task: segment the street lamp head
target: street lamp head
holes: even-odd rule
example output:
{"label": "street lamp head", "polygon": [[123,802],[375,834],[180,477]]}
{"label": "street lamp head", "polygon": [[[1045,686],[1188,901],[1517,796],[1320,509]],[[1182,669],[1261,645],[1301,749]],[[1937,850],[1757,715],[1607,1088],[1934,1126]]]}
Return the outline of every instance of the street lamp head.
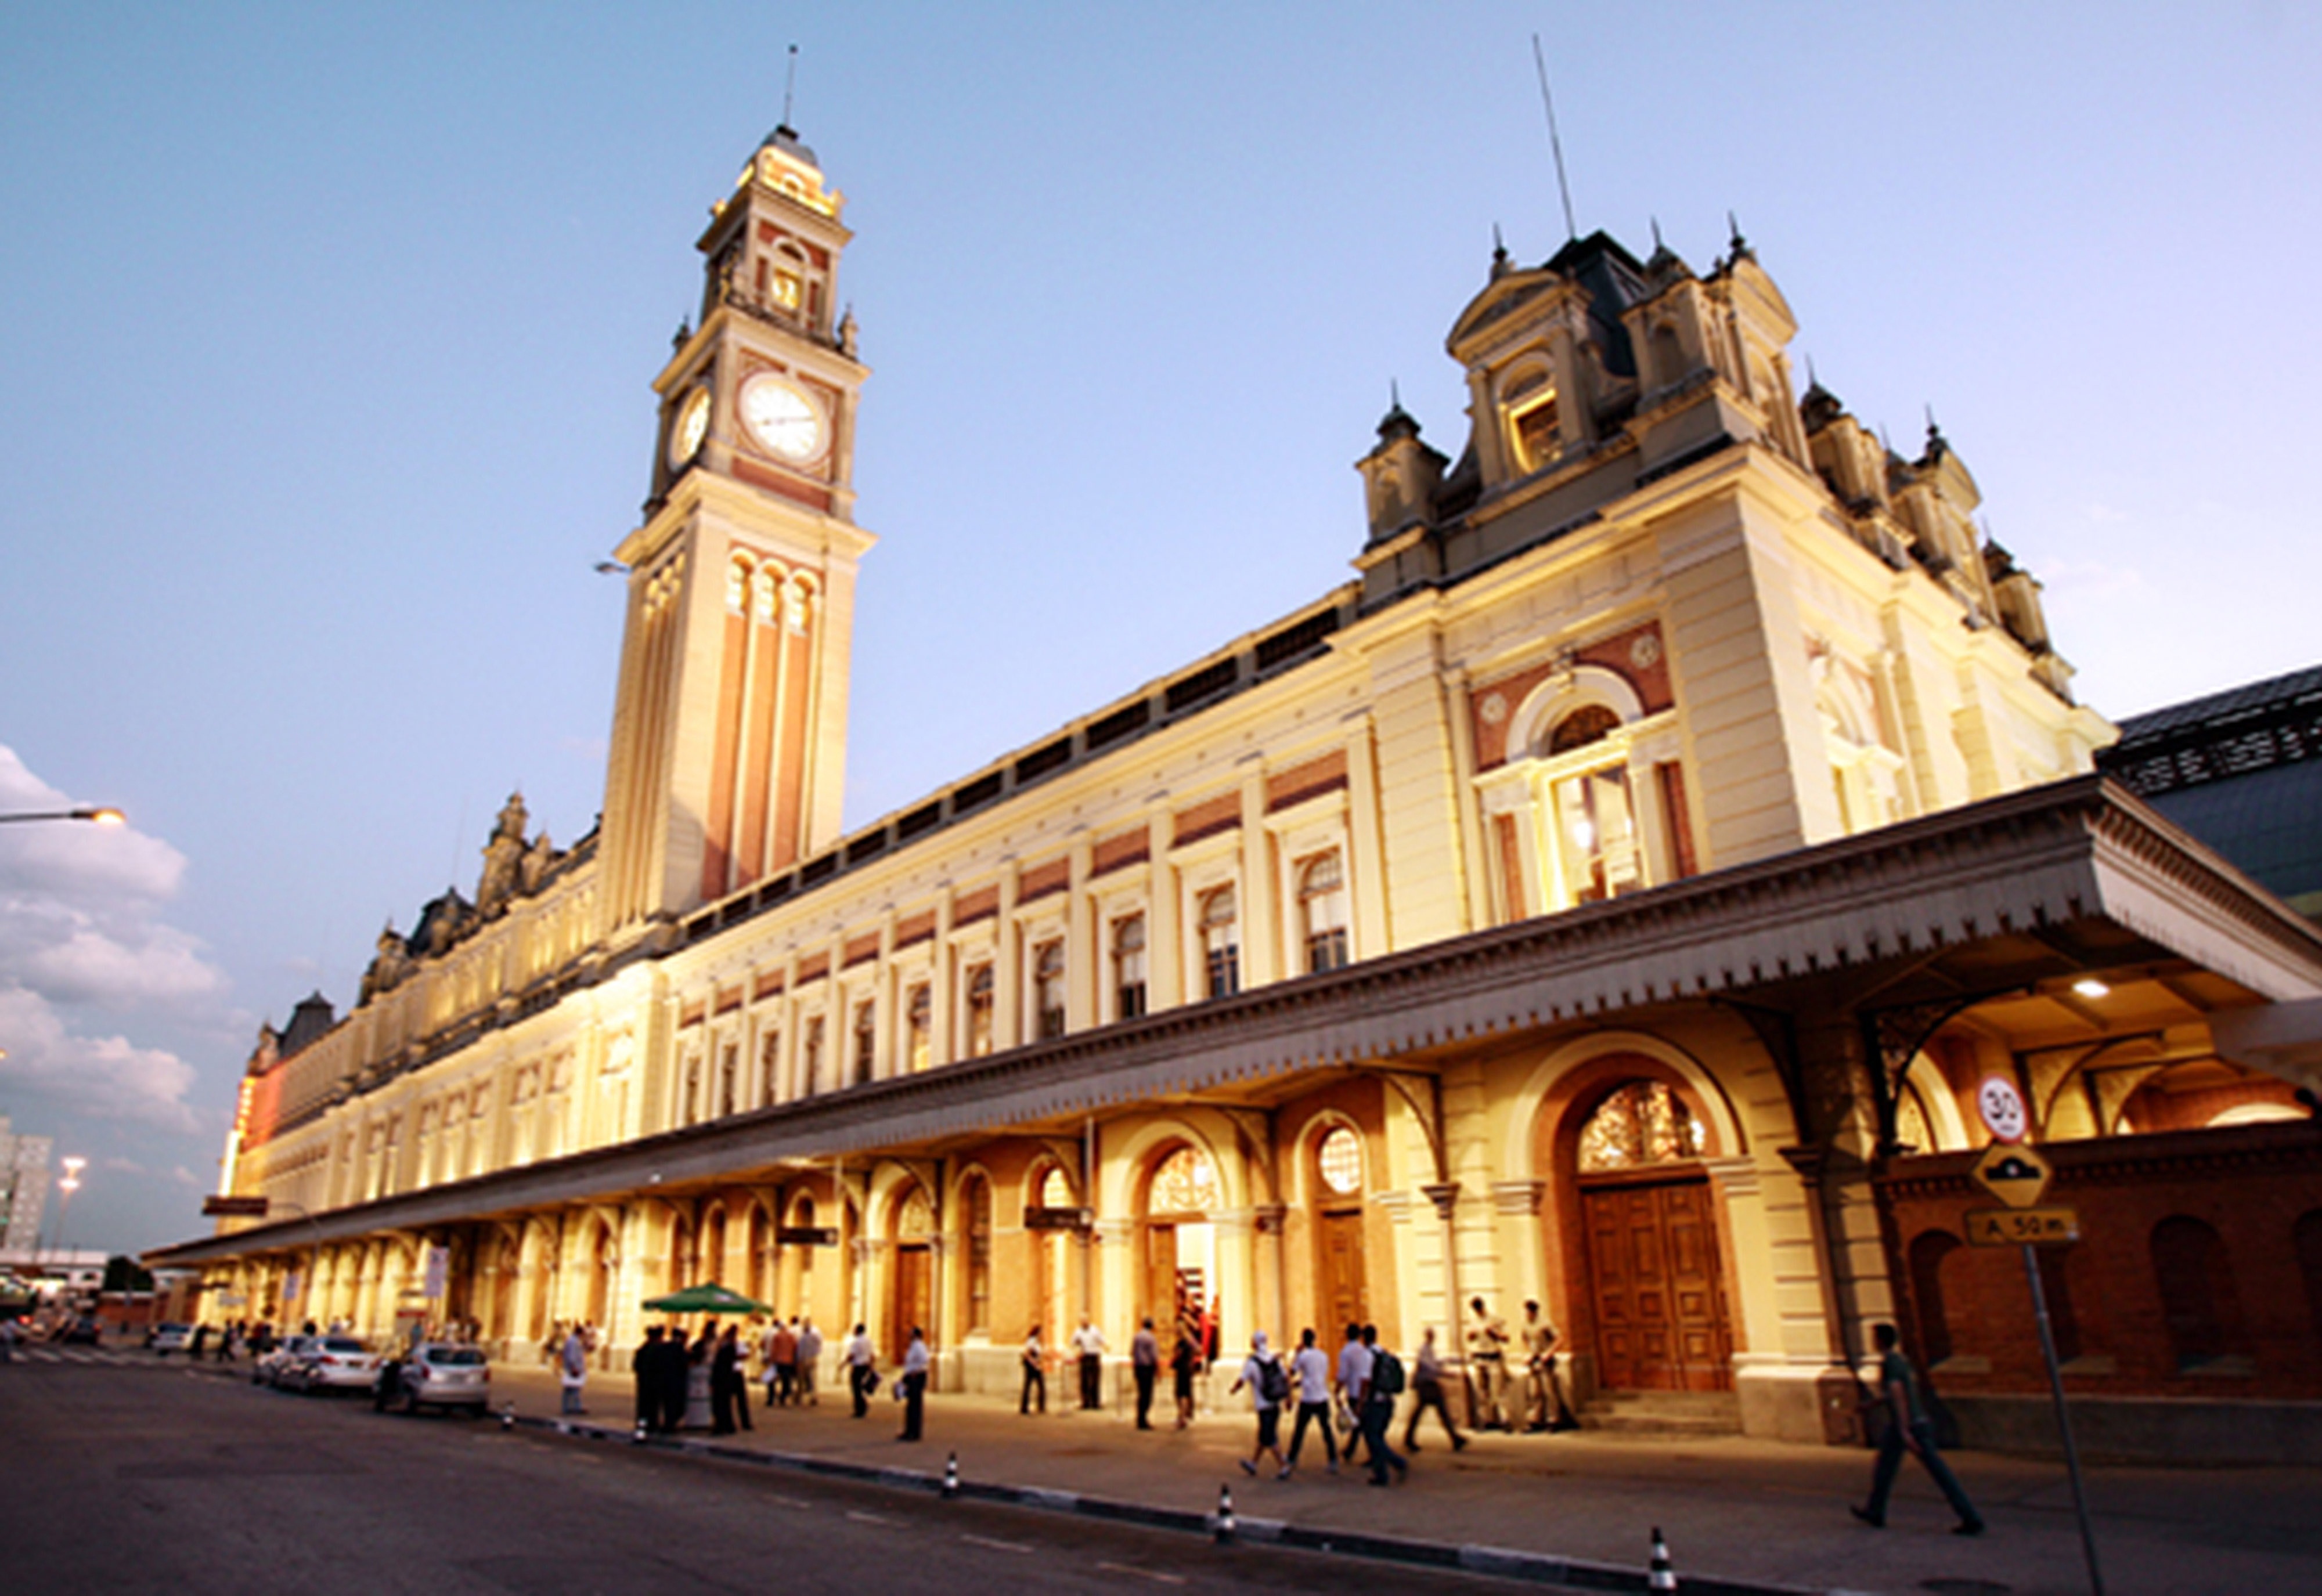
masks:
{"label": "street lamp head", "polygon": [[100,825],[114,826],[126,825],[126,816],[120,808],[110,807],[97,807],[74,810],[75,817],[87,820]]}
{"label": "street lamp head", "polygon": [[87,1167],[88,1161],[85,1156],[68,1156],[61,1159],[60,1163],[69,1176],[77,1176],[81,1170]]}
{"label": "street lamp head", "polygon": [[14,823],[55,821],[84,821],[109,826],[126,825],[126,816],[122,810],[110,807],[84,806],[62,810],[0,814],[0,823]]}

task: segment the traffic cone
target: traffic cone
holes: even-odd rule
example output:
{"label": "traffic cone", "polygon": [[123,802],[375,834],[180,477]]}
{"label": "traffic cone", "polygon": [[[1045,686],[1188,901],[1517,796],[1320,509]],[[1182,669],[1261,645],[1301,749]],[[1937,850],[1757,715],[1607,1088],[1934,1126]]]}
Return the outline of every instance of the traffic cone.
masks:
{"label": "traffic cone", "polygon": [[648,1427],[646,1420],[640,1417],[636,1421],[633,1436],[633,1444],[640,1446],[645,1444],[648,1436]]}
{"label": "traffic cone", "polygon": [[955,1499],[959,1491],[959,1476],[957,1457],[955,1451],[947,1455],[941,1495],[947,1500]]}
{"label": "traffic cone", "polygon": [[515,1420],[515,1406],[512,1400],[505,1403],[500,1418],[500,1427],[503,1433],[512,1431]]}
{"label": "traffic cone", "polygon": [[1667,1544],[1659,1527],[1656,1526],[1651,1528],[1651,1555],[1647,1589],[1650,1591],[1676,1591],[1679,1588],[1673,1569]]}
{"label": "traffic cone", "polygon": [[1220,1484],[1219,1508],[1215,1521],[1214,1537],[1217,1544],[1230,1544],[1235,1537],[1235,1522],[1233,1504],[1229,1485]]}

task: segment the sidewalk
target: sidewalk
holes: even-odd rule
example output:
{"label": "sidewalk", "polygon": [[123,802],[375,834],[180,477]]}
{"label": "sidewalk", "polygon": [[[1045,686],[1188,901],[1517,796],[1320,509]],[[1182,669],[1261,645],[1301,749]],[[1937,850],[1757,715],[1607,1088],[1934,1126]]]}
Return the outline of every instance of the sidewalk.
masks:
{"label": "sidewalk", "polygon": [[[1242,1518],[1467,1546],[1493,1546],[1642,1570],[1654,1525],[1666,1532],[1678,1576],[1826,1590],[2067,1592],[2089,1589],[2068,1483],[2060,1464],[1973,1453],[1952,1455],[1959,1474],[1991,1526],[1981,1540],[1949,1535],[1950,1514],[1915,1462],[1907,1460],[1884,1532],[1857,1526],[1845,1509],[1866,1494],[1870,1454],[1742,1439],[1650,1441],[1582,1432],[1551,1436],[1477,1436],[1456,1458],[1431,1419],[1407,1486],[1369,1490],[1360,1469],[1329,1477],[1313,1444],[1292,1482],[1247,1478],[1236,1465],[1255,1433],[1247,1413],[1211,1414],[1177,1433],[1156,1408],[1156,1432],[1138,1434],[1125,1413],[1060,1410],[1026,1418],[993,1398],[931,1394],[924,1443],[896,1442],[900,1409],[883,1385],[866,1419],[853,1421],[844,1390],[810,1409],[751,1409],[755,1428],[718,1444],[936,1476],[955,1451],[963,1478],[1208,1514],[1226,1482]],[[2088,1484],[2107,1590],[2125,1596],[2322,1589],[2322,1469],[2091,1469]],[[552,1373],[535,1363],[494,1364],[492,1399],[527,1418],[554,1418],[560,1396]],[[591,1373],[586,1422],[626,1433],[634,1420],[628,1376]]]}

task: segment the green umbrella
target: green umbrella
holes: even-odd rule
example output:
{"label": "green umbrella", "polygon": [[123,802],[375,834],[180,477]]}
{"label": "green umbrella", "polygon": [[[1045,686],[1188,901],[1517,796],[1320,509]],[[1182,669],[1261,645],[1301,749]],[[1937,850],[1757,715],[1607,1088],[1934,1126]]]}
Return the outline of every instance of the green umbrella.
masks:
{"label": "green umbrella", "polygon": [[713,1282],[692,1286],[674,1293],[645,1301],[643,1308],[648,1312],[729,1314],[772,1312],[772,1308]]}

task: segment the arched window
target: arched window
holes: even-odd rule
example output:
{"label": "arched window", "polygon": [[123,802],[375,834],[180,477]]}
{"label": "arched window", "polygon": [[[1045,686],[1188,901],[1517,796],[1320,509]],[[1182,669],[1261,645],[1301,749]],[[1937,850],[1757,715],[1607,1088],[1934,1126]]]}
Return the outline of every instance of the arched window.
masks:
{"label": "arched window", "polygon": [[1074,1206],[1070,1181],[1060,1166],[1051,1164],[1041,1181],[1038,1206],[1052,1208],[1062,1208]]}
{"label": "arched window", "polygon": [[1964,1248],[1958,1237],[1936,1229],[1915,1237],[1909,1248],[1910,1280],[1919,1321],[1920,1347],[1925,1361],[1930,1367],[1947,1362],[1957,1349],[1943,1281],[1943,1263]]}
{"label": "arched window", "polygon": [[1621,725],[1620,717],[1614,710],[1604,706],[1591,704],[1577,708],[1556,724],[1548,739],[1547,752],[1551,756],[1559,755],[1603,740]]}
{"label": "arched window", "polygon": [[768,1029],[761,1039],[761,1070],[763,1099],[763,1106],[772,1107],[779,1101],[778,1065],[781,1047],[781,1036],[778,1030]]}
{"label": "arched window", "polygon": [[1065,1030],[1065,952],[1062,940],[1046,943],[1037,950],[1034,964],[1034,1001],[1038,1037],[1045,1040],[1062,1036]]}
{"label": "arched window", "polygon": [[1155,1170],[1148,1196],[1147,1212],[1162,1214],[1202,1214],[1218,1207],[1220,1199],[1214,1167],[1208,1157],[1192,1145],[1180,1146]]}
{"label": "arched window", "polygon": [[1323,1190],[1329,1198],[1344,1198],[1358,1192],[1362,1186],[1362,1147],[1358,1135],[1343,1124],[1329,1131],[1316,1146],[1316,1169]]}
{"label": "arched window", "polygon": [[855,1044],[853,1084],[858,1085],[869,1082],[874,1077],[876,1058],[876,1014],[874,1002],[865,1001],[857,1006],[855,1013],[854,1028]]}
{"label": "arched window", "polygon": [[690,1049],[686,1055],[681,1116],[683,1124],[694,1124],[701,1117],[702,1059],[699,1049]]}
{"label": "arched window", "polygon": [[2322,1208],[2303,1214],[2293,1227],[2294,1247],[2308,1307],[2311,1331],[2317,1342],[2322,1342]]}
{"label": "arched window", "polygon": [[975,966],[968,975],[966,984],[966,1053],[969,1057],[985,1057],[992,1052],[993,1033],[994,980],[992,967],[987,963]]}
{"label": "arched window", "polygon": [[1614,1090],[1594,1111],[1580,1135],[1577,1168],[1584,1173],[1624,1170],[1646,1164],[1693,1160],[1704,1155],[1707,1132],[1676,1092],[1661,1082],[1637,1080]]}
{"label": "arched window", "polygon": [[2158,1223],[2152,1235],[2151,1246],[2155,1279],[2180,1373],[2189,1372],[2247,1355],[2236,1294],[2224,1244],[2214,1228],[2198,1218],[2177,1215]]}
{"label": "arched window", "polygon": [[1147,991],[1147,938],[1145,917],[1137,914],[1117,922],[1113,928],[1113,964],[1116,1020],[1136,1018],[1146,1013]]}
{"label": "arched window", "polygon": [[1203,944],[1207,997],[1213,999],[1233,995],[1239,989],[1238,907],[1234,888],[1230,886],[1214,889],[1200,900],[1199,924]]}
{"label": "arched window", "polygon": [[1348,963],[1348,912],[1340,854],[1335,850],[1308,860],[1301,869],[1298,893],[1306,968],[1310,973],[1336,970]]}
{"label": "arched window", "polygon": [[931,994],[929,987],[924,982],[914,985],[909,991],[907,1001],[907,1068],[913,1073],[928,1069],[931,1057]]}
{"label": "arched window", "polygon": [[964,1194],[967,1246],[967,1323],[971,1333],[987,1330],[991,1322],[991,1263],[992,1199],[990,1183],[980,1175],[970,1177]]}

